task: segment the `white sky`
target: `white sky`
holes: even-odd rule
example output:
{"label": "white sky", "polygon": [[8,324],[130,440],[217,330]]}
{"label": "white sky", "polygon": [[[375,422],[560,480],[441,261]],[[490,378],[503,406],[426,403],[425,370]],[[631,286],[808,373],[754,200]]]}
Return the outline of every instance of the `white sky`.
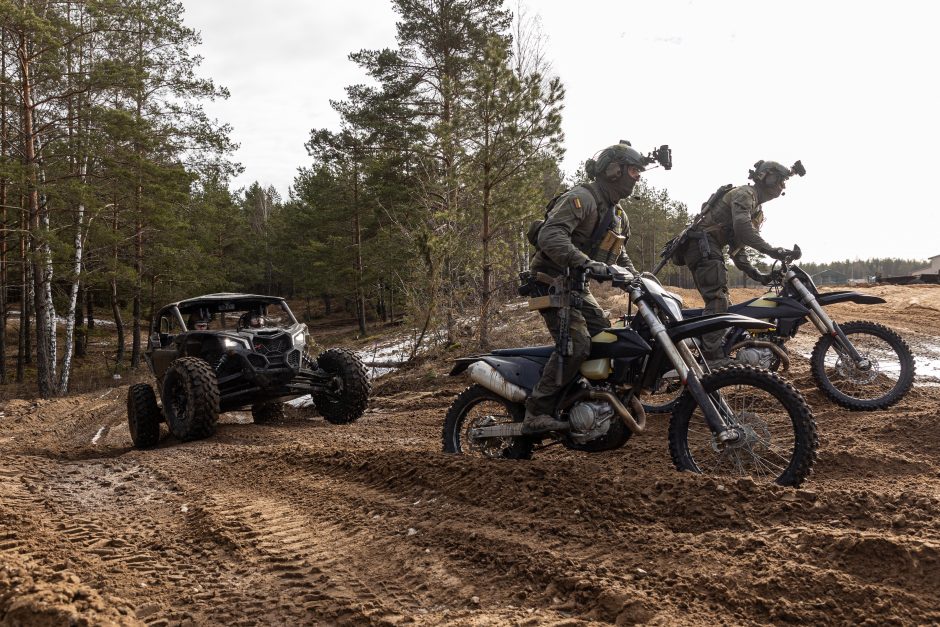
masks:
{"label": "white sky", "polygon": [[[765,205],[764,237],[773,245],[801,244],[805,260],[820,261],[875,257],[923,258],[940,254],[938,203],[935,189],[940,171],[940,100],[936,64],[940,58],[940,39],[934,32],[940,16],[939,3],[909,0],[891,2],[796,0],[782,1],[625,0],[529,1],[529,11],[541,18],[549,58],[567,90],[564,119],[567,172],[600,149],[622,138],[644,151],[665,142],[673,147],[675,167],[669,172],[653,169],[645,178],[694,210],[722,183],[746,184],[747,171],[757,159],[773,159],[788,165],[801,158],[809,173],[792,179],[786,196]],[[203,75],[230,89],[231,99],[208,106],[209,113],[234,126],[233,139],[242,145],[234,157],[247,168],[234,185],[273,184],[285,198],[297,169],[310,163],[303,146],[311,128],[336,128],[339,122],[328,101],[345,98],[344,86],[365,81],[364,74],[346,56],[354,50],[395,46],[395,15],[388,0],[184,0],[186,23],[202,33]]]}

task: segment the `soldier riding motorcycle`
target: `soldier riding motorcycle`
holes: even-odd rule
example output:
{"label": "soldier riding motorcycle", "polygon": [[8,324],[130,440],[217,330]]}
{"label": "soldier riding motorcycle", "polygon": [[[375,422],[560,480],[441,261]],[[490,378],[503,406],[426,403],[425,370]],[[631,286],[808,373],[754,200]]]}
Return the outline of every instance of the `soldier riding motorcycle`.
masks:
{"label": "soldier riding motorcycle", "polygon": [[[776,262],[771,270],[770,291],[765,295],[731,307],[732,312],[773,322],[776,326],[772,330],[755,333],[747,331],[732,331],[726,334],[723,344],[725,354],[746,363],[774,370],[786,370],[789,363],[785,342],[796,335],[801,325],[810,320],[821,335],[811,352],[810,365],[814,383],[835,403],[852,410],[873,410],[884,409],[896,403],[912,388],[915,372],[915,362],[909,346],[900,335],[888,327],[870,321],[854,321],[841,324],[831,318],[823,307],[837,303],[879,304],[887,302],[882,298],[851,291],[819,292],[811,277],[792,262],[802,256],[799,247],[795,245],[793,253]],[[685,316],[695,316],[697,311],[684,311]]]}
{"label": "soldier riding motorcycle", "polygon": [[563,325],[554,345],[498,350],[457,360],[451,376],[467,372],[474,383],[454,400],[443,423],[443,451],[474,454],[489,458],[528,459],[535,451],[558,442],[570,449],[593,453],[622,447],[632,435],[646,431],[646,415],[640,399],[668,367],[679,373],[684,389],[670,419],[669,446],[674,466],[679,470],[731,476],[748,476],[790,486],[800,486],[812,469],[818,443],[815,423],[810,409],[797,389],[772,372],[738,365],[705,373],[693,354],[692,338],[711,331],[734,328],[768,332],[773,324],[730,313],[683,320],[680,297],[663,289],[650,273],[637,277],[622,267],[610,266],[606,272],[572,269],[554,285],[548,297],[556,299],[561,312],[577,305],[587,279],[607,280],[627,293],[639,313],[630,320],[606,329],[592,336],[589,357],[580,366],[579,375],[565,385],[552,412],[558,424],[549,432],[527,433],[522,426],[526,403],[551,354],[569,341]]}

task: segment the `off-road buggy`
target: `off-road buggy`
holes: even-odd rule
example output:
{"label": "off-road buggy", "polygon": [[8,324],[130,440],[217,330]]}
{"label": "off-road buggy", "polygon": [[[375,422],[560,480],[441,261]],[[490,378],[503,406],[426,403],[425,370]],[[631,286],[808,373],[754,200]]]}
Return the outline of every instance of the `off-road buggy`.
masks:
{"label": "off-road buggy", "polygon": [[284,401],[310,394],[316,409],[327,421],[336,424],[351,423],[362,415],[367,405],[371,387],[363,363],[353,352],[343,349],[328,349],[312,359],[307,352],[307,326],[297,321],[284,299],[277,297],[219,292],[166,305],[154,316],[145,357],[156,379],[162,412],[152,385],[145,383],[134,384],[128,390],[128,417],[131,436],[135,447],[144,448],[155,445],[159,441],[160,422],[165,420],[171,433],[180,440],[187,441],[212,436],[220,412],[249,408],[256,423],[267,422],[283,416]]}

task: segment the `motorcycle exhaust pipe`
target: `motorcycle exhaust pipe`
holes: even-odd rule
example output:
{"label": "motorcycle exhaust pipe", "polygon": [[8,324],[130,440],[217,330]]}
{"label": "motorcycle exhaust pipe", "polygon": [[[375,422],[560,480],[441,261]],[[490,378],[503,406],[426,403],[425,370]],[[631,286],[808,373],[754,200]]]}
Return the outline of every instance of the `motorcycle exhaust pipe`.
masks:
{"label": "motorcycle exhaust pipe", "polygon": [[529,394],[522,388],[508,381],[494,368],[489,364],[483,361],[477,361],[470,365],[467,370],[470,379],[476,383],[502,397],[516,403],[521,403],[525,401]]}
{"label": "motorcycle exhaust pipe", "polygon": [[635,395],[631,396],[630,403],[630,407],[636,412],[637,420],[633,416],[616,395],[607,391],[591,390],[588,395],[592,400],[603,400],[609,403],[614,410],[621,418],[628,429],[634,434],[640,434],[644,432],[646,428],[646,414],[639,400]]}
{"label": "motorcycle exhaust pipe", "polygon": [[733,345],[729,350],[730,354],[742,348],[749,347],[762,348],[766,348],[772,351],[781,360],[782,371],[788,371],[790,366],[790,362],[786,353],[781,347],[774,343],[760,340],[746,340]]}

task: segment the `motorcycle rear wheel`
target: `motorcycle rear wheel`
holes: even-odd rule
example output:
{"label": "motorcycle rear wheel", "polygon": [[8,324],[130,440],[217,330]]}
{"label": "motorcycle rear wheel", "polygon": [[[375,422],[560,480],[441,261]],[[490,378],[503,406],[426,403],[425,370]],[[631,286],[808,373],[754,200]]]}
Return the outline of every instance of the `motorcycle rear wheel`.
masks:
{"label": "motorcycle rear wheel", "polygon": [[815,383],[832,401],[848,409],[868,411],[887,408],[900,400],[912,387],[915,371],[914,359],[909,346],[896,332],[880,324],[864,321],[854,321],[839,326],[861,356],[872,361],[872,368],[864,371],[856,368],[850,356],[845,355],[832,336],[822,336],[815,345],[811,358],[811,370]]}
{"label": "motorcycle rear wheel", "polygon": [[531,437],[524,436],[513,438],[491,438],[475,443],[469,436],[469,429],[523,421],[525,411],[524,406],[510,401],[475,383],[459,394],[450,407],[445,418],[442,437],[443,451],[447,453],[466,454],[475,454],[486,458],[523,459],[531,459],[534,443]]}
{"label": "motorcycle rear wheel", "polygon": [[642,396],[642,405],[646,413],[651,414],[667,414],[673,412],[684,389],[682,382],[677,373],[673,369],[668,377],[666,375],[656,380],[655,387],[651,394]]}
{"label": "motorcycle rear wheel", "polygon": [[704,415],[688,391],[681,396],[671,418],[669,430],[669,448],[675,467],[680,470],[725,477],[751,477],[756,480],[772,481],[780,485],[799,487],[810,473],[816,457],[818,437],[812,412],[802,396],[791,384],[769,371],[734,365],[705,375],[701,382],[706,392],[714,398],[720,397],[728,407],[721,413],[744,434],[737,442],[720,444],[705,422]]}

